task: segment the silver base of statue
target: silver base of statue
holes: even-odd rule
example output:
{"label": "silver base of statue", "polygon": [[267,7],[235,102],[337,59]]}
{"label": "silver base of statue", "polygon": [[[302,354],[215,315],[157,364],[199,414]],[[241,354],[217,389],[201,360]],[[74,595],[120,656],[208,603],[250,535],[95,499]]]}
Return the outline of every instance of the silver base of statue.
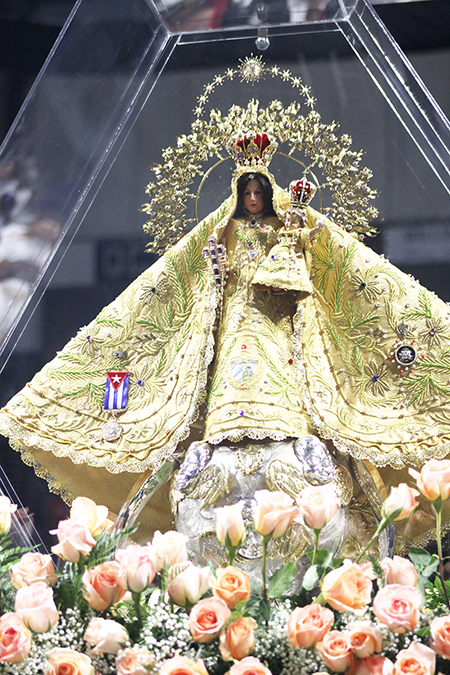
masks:
{"label": "silver base of statue", "polygon": [[[205,442],[191,444],[173,484],[171,496],[176,516],[177,529],[189,537],[188,548],[191,559],[200,566],[209,562],[216,566],[227,565],[226,549],[218,541],[215,534],[215,508],[240,503],[246,528],[246,538],[237,555],[235,563],[249,572],[254,580],[261,580],[262,538],[254,529],[253,514],[256,507],[255,492],[263,489],[284,491],[295,500],[301,490],[310,485],[329,485],[338,495],[341,505],[334,519],[320,532],[320,547],[328,549],[337,557],[342,550],[349,534],[349,506],[353,493],[353,482],[350,459],[334,457],[323,443],[315,436],[279,441],[249,441],[236,444],[228,443],[213,446]],[[305,554],[313,549],[313,532],[301,523],[294,523],[282,537],[271,541],[268,551],[267,569],[269,576],[286,562],[292,560],[297,561],[297,574],[290,592],[299,590],[304,572],[310,564]],[[380,543],[382,557],[388,553],[388,540],[385,536]],[[372,480],[364,467],[359,467],[366,480]]]}

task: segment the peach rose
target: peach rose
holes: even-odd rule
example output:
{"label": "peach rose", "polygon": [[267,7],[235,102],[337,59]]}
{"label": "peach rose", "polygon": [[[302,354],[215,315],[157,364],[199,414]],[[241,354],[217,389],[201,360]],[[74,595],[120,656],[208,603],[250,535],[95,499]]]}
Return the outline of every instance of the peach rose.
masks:
{"label": "peach rose", "polygon": [[380,655],[373,655],[357,662],[355,671],[351,675],[393,675],[394,665],[390,660]]}
{"label": "peach rose", "polygon": [[320,530],[333,519],[337,512],[340,504],[337,496],[333,490],[327,486],[310,486],[301,491],[297,501],[303,521],[306,525],[314,530]]}
{"label": "peach rose", "polygon": [[15,602],[15,610],[23,619],[25,624],[35,633],[43,633],[48,631],[55,625],[59,618],[59,614],[53,599],[53,591],[45,582],[38,582],[29,586],[25,586],[17,591]]}
{"label": "peach rose", "polygon": [[51,548],[52,552],[64,560],[75,563],[79,562],[81,555],[88,555],[97,542],[90,532],[87,526],[80,524],[68,519],[69,520],[60,521],[56,530],[50,531],[50,534],[56,534],[58,538],[59,544]]}
{"label": "peach rose", "polygon": [[350,625],[348,635],[353,654],[359,659],[364,659],[370,656],[375,652],[382,652],[382,635],[379,629],[370,621],[362,621]]}
{"label": "peach rose", "polygon": [[30,651],[32,642],[32,636],[31,632],[26,626],[21,616],[15,613],[6,613],[0,617],[0,662],[13,663],[19,663],[23,661]]}
{"label": "peach rose", "polygon": [[393,633],[402,633],[413,630],[419,621],[420,608],[422,600],[420,592],[415,588],[399,585],[401,584],[390,584],[379,590],[373,601],[373,612],[378,619],[390,629]]}
{"label": "peach rose", "polygon": [[98,617],[94,617],[90,621],[84,633],[84,639],[91,647],[90,652],[93,655],[108,654],[116,654],[122,648],[129,638],[128,632],[122,625],[115,621]]}
{"label": "peach rose", "polygon": [[188,557],[186,546],[186,542],[188,541],[188,537],[178,532],[173,531],[169,531],[163,534],[159,531],[155,531],[152,543],[156,556],[156,571],[159,572],[164,566],[169,567],[177,563],[187,561]]}
{"label": "peach rose", "polygon": [[213,594],[224,601],[231,610],[240,602],[248,599],[250,595],[250,576],[243,570],[232,566],[224,568],[218,568],[216,571],[216,577],[212,577]]}
{"label": "peach rose", "polygon": [[382,513],[385,517],[390,518],[397,512],[400,511],[393,520],[393,522],[399,522],[408,518],[418,505],[416,498],[420,493],[416,490],[404,483],[400,483],[397,487],[392,487],[390,494],[384,502],[382,509]]}
{"label": "peach rose", "polygon": [[254,522],[256,531],[265,537],[277,538],[283,535],[299,513],[298,509],[294,504],[292,499],[285,493],[278,491],[261,490],[255,492],[254,496],[256,500],[256,509],[254,513]]}
{"label": "peach rose", "polygon": [[408,648],[400,651],[397,655],[394,665],[394,675],[434,675],[436,664],[436,656],[433,650],[419,642],[413,642]]}
{"label": "peach rose", "polygon": [[245,533],[245,525],[242,516],[242,505],[238,503],[236,504],[215,509],[216,517],[216,531],[217,537],[221,544],[226,546],[227,540],[227,536],[230,545],[235,548],[240,544],[244,537]]}
{"label": "peach rose", "polygon": [[257,658],[248,656],[232,666],[229,671],[229,675],[271,675],[271,671],[260,662]]}
{"label": "peach rose", "polygon": [[163,662],[159,670],[158,675],[209,675],[205,667],[202,659],[197,659],[195,663],[186,657],[176,655],[176,656]]}
{"label": "peach rose", "polygon": [[249,617],[241,617],[228,626],[226,632],[221,633],[219,648],[223,661],[240,660],[248,656],[253,650],[255,646],[255,638],[254,631],[257,625],[255,620]]}
{"label": "peach rose", "polygon": [[327,603],[334,609],[340,611],[344,611],[352,612],[357,615],[361,615],[365,612],[365,607],[371,600],[372,583],[356,563],[354,563],[349,560],[344,560],[343,565],[339,568],[327,574],[324,578],[322,584],[322,593]]}
{"label": "peach rose", "polygon": [[134,645],[134,646],[118,652],[116,659],[116,665],[117,675],[148,675],[151,670],[155,665],[156,662],[150,651],[139,645]]}
{"label": "peach rose", "polygon": [[44,675],[94,675],[94,668],[90,658],[86,655],[69,648],[54,648],[48,652],[47,656],[49,663]]}
{"label": "peach rose", "polygon": [[380,564],[384,572],[386,584],[398,584],[406,586],[415,587],[418,581],[418,574],[413,564],[408,560],[399,556],[394,555],[392,559],[388,557],[382,560]]}
{"label": "peach rose", "polygon": [[209,567],[199,568],[189,563],[186,568],[179,573],[169,584],[168,591],[173,601],[178,605],[184,607],[188,602],[192,605],[198,602],[202,596],[206,593],[210,586],[211,571]]}
{"label": "peach rose", "polygon": [[53,587],[56,582],[57,578],[51,556],[42,554],[37,552],[28,552],[22,556],[20,560],[15,564],[11,566],[11,570],[12,583],[15,588],[21,588],[40,581],[44,582],[48,585]]}
{"label": "peach rose", "polygon": [[84,591],[87,602],[94,609],[98,611],[102,611],[115,604],[122,599],[126,591],[124,581],[125,573],[117,562],[111,561],[87,570],[83,575],[82,579],[84,587]]}
{"label": "peach rose", "polygon": [[425,498],[431,501],[436,501],[440,499],[445,502],[450,496],[450,460],[439,460],[431,459],[425,463],[420,472],[420,473],[410,467],[409,471],[410,475],[415,479],[419,490]]}
{"label": "peach rose", "polygon": [[430,625],[431,636],[432,640],[431,646],[436,653],[446,659],[450,659],[450,615],[439,617],[433,619]]}
{"label": "peach rose", "polygon": [[152,582],[156,573],[156,556],[152,546],[129,545],[125,548],[116,550],[115,558],[125,573],[121,580],[121,582],[126,590],[139,593],[146,589]]}
{"label": "peach rose", "polygon": [[295,647],[310,648],[322,640],[326,632],[330,630],[334,622],[334,613],[329,609],[317,604],[311,604],[303,607],[297,607],[292,613],[289,619],[287,627],[287,636],[290,643]]}
{"label": "peach rose", "polygon": [[334,630],[325,634],[323,640],[316,646],[321,655],[324,662],[333,672],[345,672],[353,663],[353,656],[350,643],[348,637],[339,631]]}
{"label": "peach rose", "polygon": [[11,525],[11,514],[17,510],[17,505],[13,505],[8,497],[4,495],[0,495],[0,535],[8,533],[10,529]]}
{"label": "peach rose", "polygon": [[212,597],[199,601],[192,609],[189,616],[190,620],[190,631],[193,637],[196,642],[205,643],[211,642],[218,637],[221,630],[224,625],[231,617],[231,611],[223,600]]}
{"label": "peach rose", "polygon": [[104,530],[109,529],[114,525],[113,521],[108,519],[108,508],[105,506],[99,506],[91,499],[84,497],[77,497],[72,503],[70,511],[70,520],[79,524],[86,526],[89,530],[93,537],[98,537]]}

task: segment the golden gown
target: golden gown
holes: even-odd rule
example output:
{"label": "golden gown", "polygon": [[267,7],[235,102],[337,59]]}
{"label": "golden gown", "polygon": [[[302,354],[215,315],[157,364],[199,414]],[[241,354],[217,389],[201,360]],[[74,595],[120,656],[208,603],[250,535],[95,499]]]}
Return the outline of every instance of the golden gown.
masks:
{"label": "golden gown", "polygon": [[[408,465],[420,467],[429,457],[443,458],[449,453],[450,340],[449,307],[437,297],[328,219],[311,251],[312,294],[289,308],[269,290],[254,289],[246,299],[246,318],[236,322],[232,269],[223,295],[202,252],[211,235],[219,242],[236,208],[236,192],[190,232],[86,326],[9,403],[0,414],[0,431],[9,437],[13,447],[49,481],[51,488],[70,498],[82,494],[106,505],[116,514],[143,472],[153,473],[179,447],[202,438],[213,441],[246,436],[279,438],[312,432],[366,464],[382,496],[388,486],[405,480]],[[111,441],[104,430],[112,415],[103,409],[105,372],[114,370],[129,371],[128,408],[115,416],[122,433]],[[404,343],[417,349],[417,359],[412,370],[401,368],[393,357],[396,349]],[[153,518],[160,529],[170,524],[165,492],[154,503]],[[288,196],[273,183],[275,212],[281,215],[288,206]],[[431,517],[422,509],[417,512],[409,530],[425,531]],[[308,206],[308,227],[313,228],[320,215]],[[266,244],[258,255],[262,261],[270,249]],[[246,293],[252,284],[244,282]]]}

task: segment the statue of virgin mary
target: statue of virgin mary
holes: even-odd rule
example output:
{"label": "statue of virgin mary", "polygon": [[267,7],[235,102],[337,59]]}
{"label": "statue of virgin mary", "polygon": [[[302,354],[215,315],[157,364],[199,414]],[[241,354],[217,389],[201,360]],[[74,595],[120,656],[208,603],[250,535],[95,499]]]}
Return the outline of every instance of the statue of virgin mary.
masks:
{"label": "statue of virgin mary", "polygon": [[[268,489],[281,489],[293,495],[306,483],[332,484],[347,512],[345,527],[355,546],[392,485],[406,480],[408,466],[420,467],[429,457],[442,458],[449,454],[450,422],[447,400],[450,395],[450,313],[447,304],[363,244],[360,214],[367,203],[364,173],[353,168],[361,154],[348,152],[348,137],[337,138],[312,112],[304,119],[292,105],[285,111],[286,125],[278,101],[272,106],[280,143],[304,130],[319,167],[327,138],[333,149],[326,168],[331,183],[341,170],[356,176],[352,186],[337,187],[335,219],[324,215],[302,201],[307,226],[288,229],[284,221],[293,197],[278,185],[267,166],[277,148],[275,121],[253,100],[241,117],[253,122],[237,136],[227,135],[241,113],[233,106],[228,126],[211,113],[217,132],[212,145],[226,144],[237,164],[229,198],[174,244],[170,239],[163,255],[67,344],[0,412],[0,432],[9,436],[12,447],[68,501],[78,495],[89,496],[115,513],[168,462],[187,456],[172,488],[171,502],[175,509],[186,499],[202,498],[202,508],[212,507],[232,493],[238,471],[248,489],[261,466]],[[170,212],[171,200],[178,205],[178,188],[183,189],[183,173],[176,165],[176,151],[166,152],[160,203],[166,231],[177,240],[177,219]],[[140,516],[149,529],[168,529],[173,523],[167,480]],[[422,508],[396,539],[399,549],[432,527],[432,517]],[[205,128],[194,124],[192,135],[179,139],[180,152],[200,141]],[[276,266],[280,245],[287,254]],[[276,273],[272,284],[266,262]]]}

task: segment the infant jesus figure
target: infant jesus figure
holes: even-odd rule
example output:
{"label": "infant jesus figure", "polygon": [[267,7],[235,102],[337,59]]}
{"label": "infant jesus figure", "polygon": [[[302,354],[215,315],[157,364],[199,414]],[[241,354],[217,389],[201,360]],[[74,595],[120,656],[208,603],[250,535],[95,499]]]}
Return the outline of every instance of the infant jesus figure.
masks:
{"label": "infant jesus figure", "polygon": [[277,242],[270,251],[264,261],[260,264],[253,280],[253,285],[273,288],[275,292],[292,290],[297,292],[297,302],[305,298],[313,292],[310,277],[311,259],[310,252],[316,236],[323,229],[323,224],[319,221],[315,228],[308,228],[308,221],[306,209],[315,192],[315,187],[305,179],[290,182],[289,186],[290,202],[291,206],[286,210],[284,226],[277,231]]}

